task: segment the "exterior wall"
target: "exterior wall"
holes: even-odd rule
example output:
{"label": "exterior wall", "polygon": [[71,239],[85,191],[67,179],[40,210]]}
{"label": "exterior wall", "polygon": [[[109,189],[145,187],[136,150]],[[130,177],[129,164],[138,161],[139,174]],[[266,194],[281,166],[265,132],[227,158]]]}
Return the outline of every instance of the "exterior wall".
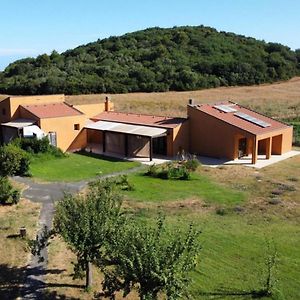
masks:
{"label": "exterior wall", "polygon": [[87,143],[87,134],[88,130],[84,128],[80,132],[75,138],[73,142],[71,144],[67,150],[68,151],[75,152],[73,151],[78,151],[86,147]]}
{"label": "exterior wall", "polygon": [[18,96],[14,97],[14,96],[9,97],[11,110],[11,118],[15,118],[14,119],[19,117],[18,113],[18,109],[19,105],[37,105],[53,103],[60,103],[65,101],[65,96],[62,94],[58,95],[46,95],[26,96]]}
{"label": "exterior wall", "polygon": [[234,159],[238,157],[237,145],[239,138],[244,137],[248,139],[252,138],[254,136],[249,133],[235,127],[209,115],[191,106],[188,106],[189,128],[190,152],[192,153],[220,158]]}
{"label": "exterior wall", "polygon": [[100,113],[104,111],[105,109],[105,103],[100,103],[98,104],[91,104],[77,105],[73,105],[74,108],[80,111],[85,114],[87,118],[91,118]]}
{"label": "exterior wall", "polygon": [[259,142],[262,146],[261,145],[262,149],[264,149],[263,142],[260,142],[260,141],[264,140],[268,138],[271,138],[272,144],[271,146],[272,150],[272,154],[275,154],[280,155],[292,150],[293,129],[293,127],[291,126],[281,130],[271,131],[263,135],[258,136],[258,138],[257,138]]}
{"label": "exterior wall", "polygon": [[88,129],[87,132],[87,143],[89,143],[102,144],[103,142],[103,132],[99,130]]}
{"label": "exterior wall", "polygon": [[9,98],[7,98],[0,102],[0,123],[5,123],[10,121],[11,119],[11,114],[10,103]]}
{"label": "exterior wall", "polygon": [[188,120],[186,121],[175,128],[173,129],[172,140],[172,156],[175,156],[182,150],[186,151],[184,152],[189,152],[189,122]]}
{"label": "exterior wall", "polygon": [[281,154],[288,152],[292,150],[293,132],[293,127],[290,127],[286,129],[282,132],[282,150]]}
{"label": "exterior wall", "polygon": [[[65,151],[69,148],[75,139],[79,134],[81,129],[84,127],[86,118],[83,114],[78,116],[70,116],[66,117],[56,118],[40,119],[40,127],[46,134],[50,132],[56,132],[57,138],[57,146]],[[80,130],[74,130],[74,124],[80,124]]]}

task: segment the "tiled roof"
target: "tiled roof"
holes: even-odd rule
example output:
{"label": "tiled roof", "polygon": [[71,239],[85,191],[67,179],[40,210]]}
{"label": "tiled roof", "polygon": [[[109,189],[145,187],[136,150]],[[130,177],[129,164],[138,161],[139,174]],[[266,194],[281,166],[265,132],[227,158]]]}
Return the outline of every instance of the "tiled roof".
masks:
{"label": "tiled roof", "polygon": [[107,121],[125,123],[130,124],[145,125],[166,128],[174,128],[185,121],[187,120],[184,118],[167,117],[139,114],[124,113],[116,112],[108,111],[110,112],[103,112],[99,114],[92,118],[92,120],[97,121],[101,120],[103,121]]}
{"label": "tiled roof", "polygon": [[41,119],[46,118],[55,118],[60,117],[71,116],[82,115],[82,113],[76,109],[71,106],[66,104],[67,103],[48,103],[50,104],[36,105],[21,105],[21,106],[34,115]]}
{"label": "tiled roof", "polygon": [[[289,127],[289,126],[283,123],[253,111],[244,107],[240,105],[229,102],[224,102],[220,103],[217,103],[217,105],[228,105],[232,108],[236,110],[235,112],[224,112],[216,108],[212,104],[194,105],[193,107],[205,113],[223,121],[241,129],[251,133],[257,135],[263,134],[268,132]],[[271,126],[265,127],[265,128],[251,122],[243,119],[234,114],[240,112],[248,115],[261,121],[268,123]]]}

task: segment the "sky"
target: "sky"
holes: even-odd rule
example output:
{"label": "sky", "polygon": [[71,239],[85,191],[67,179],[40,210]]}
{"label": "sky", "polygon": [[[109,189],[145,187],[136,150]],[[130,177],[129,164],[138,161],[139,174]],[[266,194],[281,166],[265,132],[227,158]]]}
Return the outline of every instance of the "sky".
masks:
{"label": "sky", "polygon": [[168,27],[188,25],[194,26],[201,25],[213,27],[220,31],[228,31],[252,37],[269,42],[278,42],[288,46],[292,49],[300,49],[300,19],[299,15],[300,9],[300,0],[151,0],[31,0],[0,0],[1,15],[0,22],[0,70],[4,69],[8,64],[18,59],[28,57],[35,57],[40,54],[46,53],[50,54],[54,50],[61,52],[74,47],[111,36],[119,35],[156,26],[167,28]]}

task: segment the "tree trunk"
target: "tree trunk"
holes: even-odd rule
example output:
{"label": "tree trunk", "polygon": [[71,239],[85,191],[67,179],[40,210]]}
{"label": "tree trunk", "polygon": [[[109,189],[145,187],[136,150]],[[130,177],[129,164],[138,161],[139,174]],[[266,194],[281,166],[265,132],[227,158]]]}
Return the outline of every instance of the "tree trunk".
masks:
{"label": "tree trunk", "polygon": [[87,289],[91,288],[92,284],[92,266],[91,262],[87,261],[86,264],[86,287]]}

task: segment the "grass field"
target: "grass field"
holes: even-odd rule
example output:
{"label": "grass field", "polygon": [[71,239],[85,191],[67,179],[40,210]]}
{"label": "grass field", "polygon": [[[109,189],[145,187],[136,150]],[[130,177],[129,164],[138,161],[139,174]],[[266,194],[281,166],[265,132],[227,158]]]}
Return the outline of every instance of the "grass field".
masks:
{"label": "grass field", "polygon": [[201,200],[209,203],[226,204],[232,205],[241,203],[246,198],[245,194],[239,191],[235,191],[219,185],[211,180],[204,174],[192,174],[191,179],[187,181],[181,180],[167,180],[145,176],[144,173],[140,173],[133,175],[129,175],[129,181],[134,185],[135,190],[126,194],[126,196],[135,201],[142,202],[153,202],[161,204],[165,202],[193,199]]}
{"label": "grass field", "polygon": [[61,158],[56,158],[50,155],[41,154],[41,155],[33,156],[30,167],[33,177],[46,181],[78,181],[96,177],[98,176],[121,171],[139,166],[139,163],[98,156],[99,155],[88,154],[70,153],[67,157]]}
{"label": "grass field", "polygon": [[[152,180],[152,178],[143,178],[141,174],[130,175],[129,180],[135,184],[135,191],[126,193],[125,209],[147,223],[154,221],[159,211],[165,213],[167,222],[174,228],[180,228],[187,227],[191,221],[201,230],[200,241],[202,248],[199,254],[199,259],[196,272],[191,274],[194,280],[190,290],[192,295],[192,299],[215,299],[211,296],[202,294],[218,291],[222,288],[226,290],[242,290],[246,291],[257,290],[262,286],[261,280],[265,278],[265,262],[268,255],[267,244],[268,242],[277,249],[278,259],[275,275],[277,282],[274,288],[274,295],[271,299],[284,299],[295,300],[300,299],[299,281],[300,277],[300,238],[299,233],[300,217],[300,155],[262,169],[258,170],[241,166],[229,166],[218,168],[199,167],[191,182],[182,182],[182,186],[178,187],[179,181]],[[81,287],[85,281],[77,281],[73,282],[71,278],[73,254],[66,250],[63,243],[56,241],[54,245],[50,245],[50,263],[53,268],[62,271],[59,276],[48,275],[49,292],[80,299],[92,299],[93,293],[85,293]],[[205,193],[209,188],[217,194],[222,190],[222,196],[211,199],[206,198]],[[249,296],[235,297],[222,295],[216,299],[251,299]],[[101,274],[95,272],[96,278],[95,291],[100,289]],[[187,193],[185,197],[173,190],[179,188]],[[138,299],[135,293],[126,299]],[[193,188],[197,179],[199,180],[197,188]],[[224,209],[220,215],[219,211],[220,205]],[[120,294],[116,299],[122,299]],[[223,195],[225,199],[219,201]]]}
{"label": "grass field", "polygon": [[39,214],[39,205],[23,199],[17,205],[9,206],[0,206],[0,284],[0,299],[15,299],[19,296],[20,288],[24,282],[26,266],[28,262],[30,252],[27,243],[26,239],[21,239],[19,236],[19,227],[26,226],[28,237],[32,239],[35,235],[37,222]]}
{"label": "grass field", "polygon": [[[278,118],[294,117],[300,114],[300,77],[296,77],[288,81],[271,84],[265,84],[257,86],[235,87],[225,87],[194,91],[180,92],[150,93],[139,93],[117,94],[108,95],[115,104],[115,110],[136,113],[143,113],[173,116],[186,116],[186,105],[189,98],[195,99],[196,103],[218,102],[224,100],[231,100],[247,106],[260,112]],[[89,95],[67,96],[66,100],[72,104],[85,103],[96,103],[103,102],[107,95],[101,94]]]}

